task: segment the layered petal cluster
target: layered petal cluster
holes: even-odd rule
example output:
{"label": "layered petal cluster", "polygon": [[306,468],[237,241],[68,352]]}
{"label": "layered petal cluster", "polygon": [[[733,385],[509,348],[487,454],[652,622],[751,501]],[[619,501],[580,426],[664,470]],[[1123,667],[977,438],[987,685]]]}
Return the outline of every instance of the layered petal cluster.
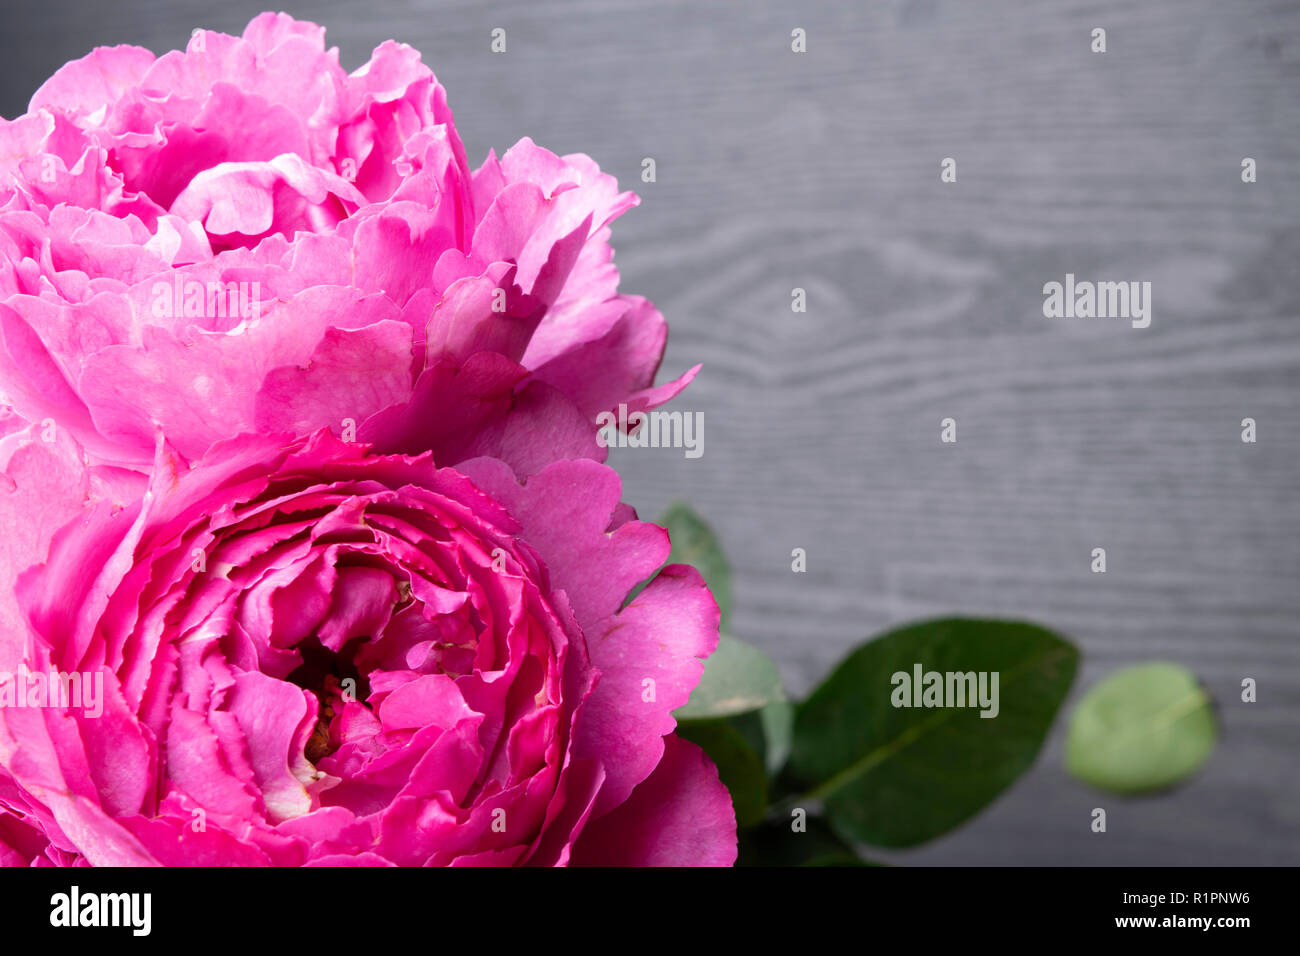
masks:
{"label": "layered petal cluster", "polygon": [[668,558],[667,534],[622,505],[616,473],[591,460],[553,461],[522,482],[502,460],[482,457],[439,468],[430,455],[383,455],[320,430],[307,438],[246,436],[218,443],[193,466],[162,442],[146,489],[136,472],[84,464],[70,438],[46,441],[29,429],[0,441],[6,473],[0,504],[27,517],[28,536],[0,555],[0,610],[26,637],[0,646],[0,670],[71,674],[103,681],[97,714],[71,703],[0,707],[0,863],[73,865],[223,864],[496,865],[588,863],[731,864],[735,855],[735,817],[717,772],[696,746],[674,737],[671,711],[686,701],[717,638],[718,609],[697,571],[670,564],[625,607],[626,595]]}
{"label": "layered petal cluster", "polygon": [[[137,47],[101,48],[59,70],[34,96],[27,115],[0,123],[0,400],[22,419],[67,427],[96,462],[148,469],[158,426],[180,454],[196,459],[213,443],[249,431],[308,433],[324,426],[388,452],[499,453],[508,433],[529,430],[542,414],[551,424],[551,453],[599,458],[593,419],[623,401],[636,410],[667,400],[691,377],[653,388],[667,333],[661,314],[645,299],[618,294],[608,223],[638,201],[584,155],[556,156],[525,139],[471,171],[442,88],[413,48],[389,41],[351,75],[341,69],[319,26],[263,13],[238,37],[197,30],[186,49],[159,56]],[[542,463],[525,453],[511,464],[527,473]]]}

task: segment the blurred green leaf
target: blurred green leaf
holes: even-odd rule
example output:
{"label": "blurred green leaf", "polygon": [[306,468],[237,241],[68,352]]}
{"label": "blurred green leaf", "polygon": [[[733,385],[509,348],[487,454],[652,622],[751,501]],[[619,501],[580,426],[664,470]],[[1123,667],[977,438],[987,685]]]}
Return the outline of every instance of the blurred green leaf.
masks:
{"label": "blurred green leaf", "polygon": [[762,761],[743,735],[726,720],[680,722],[677,729],[678,735],[699,745],[717,766],[720,778],[731,794],[736,813],[738,826],[742,828],[752,826],[762,821],[767,804],[767,778]]}
{"label": "blurred green leaf", "polygon": [[741,833],[737,866],[863,866],[878,865],[862,859],[849,844],[840,839],[821,818],[806,817],[802,833],[792,830],[792,820],[789,816],[766,822],[762,826]]}
{"label": "blurred green leaf", "polygon": [[776,700],[759,709],[732,717],[730,721],[745,737],[764,763],[769,779],[775,778],[788,761],[793,730],[794,705],[789,700]]}
{"label": "blurred green leaf", "polygon": [[[796,711],[791,768],[796,777],[813,788],[806,797],[821,800],[834,829],[858,842],[886,847],[909,847],[946,832],[977,813],[1031,765],[1073,680],[1078,656],[1074,647],[1053,633],[1026,623],[948,619],[904,627],[870,641],[852,652]],[[916,664],[924,671],[998,674],[997,717],[981,718],[981,707],[894,707],[894,673],[913,675]]]}
{"label": "blurred green leaf", "polygon": [[1217,725],[1211,699],[1191,671],[1177,664],[1156,662],[1133,666],[1112,674],[1088,691],[1077,705],[1071,719],[1066,746],[1066,767],[1072,775],[1091,786],[1120,793],[1135,793],[1168,787],[1194,773],[1209,757],[1217,740]]}
{"label": "blurred green leaf", "polygon": [[721,629],[725,632],[728,625],[731,608],[731,571],[730,566],[713,531],[703,519],[685,503],[673,502],[658,519],[657,523],[666,528],[670,535],[671,551],[667,564],[680,563],[693,565],[704,577],[712,592],[721,612]]}
{"label": "blurred green leaf", "polygon": [[766,744],[764,755],[765,765],[770,776],[776,776],[784,767],[789,759],[792,743],[794,719],[794,705],[789,700],[773,701],[758,713],[763,726]]}
{"label": "blurred green leaf", "polygon": [[761,651],[724,634],[720,637],[717,649],[706,659],[701,679],[687,703],[673,713],[678,720],[695,720],[719,718],[757,710],[784,698],[779,670],[774,663]]}

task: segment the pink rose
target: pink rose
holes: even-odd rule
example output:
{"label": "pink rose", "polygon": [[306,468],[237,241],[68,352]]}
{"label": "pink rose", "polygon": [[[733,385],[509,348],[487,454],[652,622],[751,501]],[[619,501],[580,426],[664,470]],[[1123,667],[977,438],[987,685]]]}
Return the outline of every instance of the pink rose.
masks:
{"label": "pink rose", "polygon": [[736,852],[735,813],[715,769],[699,749],[675,736],[671,711],[686,701],[717,641],[718,608],[695,569],[669,565],[625,608],[625,596],[668,557],[668,535],[621,504],[617,474],[589,459],[552,462],[522,484],[503,462],[486,457],[437,468],[430,456],[381,456],[320,431],[305,439],[244,436],[217,444],[193,467],[162,444],[147,484],[137,472],[85,465],[70,438],[27,431],[0,440],[5,526],[23,529],[0,550],[0,615],[26,629],[26,642],[0,641],[0,672],[78,674],[86,687],[101,683],[97,717],[85,698],[0,706],[0,863],[73,864],[731,864]]}
{"label": "pink rose", "polygon": [[691,378],[652,388],[667,333],[662,317],[647,300],[618,294],[607,224],[638,201],[584,155],[558,157],[525,139],[471,173],[441,86],[411,47],[387,41],[361,69],[347,75],[324,45],[324,28],[279,14],[262,14],[238,37],[197,31],[186,51],[156,56],[137,47],[101,48],[62,68],[36,92],[26,116],[0,123],[0,398],[28,422],[54,421],[71,431],[95,461],[147,469],[159,425],[180,454],[196,459],[213,443],[249,431],[308,433],[323,426],[387,452],[492,453],[540,413],[568,422],[545,455],[511,462],[524,475],[558,455],[597,457],[594,417],[622,402],[637,410],[666,401]]}

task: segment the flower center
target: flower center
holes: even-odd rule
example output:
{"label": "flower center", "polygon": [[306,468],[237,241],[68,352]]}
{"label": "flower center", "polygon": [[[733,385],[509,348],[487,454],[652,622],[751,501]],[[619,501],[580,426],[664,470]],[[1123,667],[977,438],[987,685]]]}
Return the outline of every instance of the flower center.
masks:
{"label": "flower center", "polygon": [[340,744],[331,735],[331,727],[337,713],[341,711],[345,703],[354,700],[365,704],[370,692],[368,680],[354,665],[355,651],[368,639],[359,638],[349,642],[337,653],[323,647],[314,635],[296,646],[304,662],[286,677],[287,681],[313,694],[319,702],[317,722],[305,748],[305,755],[314,765],[335,752]]}

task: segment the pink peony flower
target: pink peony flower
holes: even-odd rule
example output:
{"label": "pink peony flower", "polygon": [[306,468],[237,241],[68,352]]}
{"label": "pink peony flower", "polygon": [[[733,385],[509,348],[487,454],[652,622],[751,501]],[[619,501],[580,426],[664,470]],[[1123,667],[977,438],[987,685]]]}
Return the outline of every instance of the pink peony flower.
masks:
{"label": "pink peony flower", "polygon": [[552,462],[523,483],[499,460],[484,457],[436,468],[431,456],[383,456],[320,431],[305,439],[244,436],[218,444],[193,468],[162,443],[151,476],[84,463],[71,438],[26,430],[0,440],[2,518],[20,532],[0,549],[0,616],[25,628],[26,642],[0,641],[0,672],[74,674],[103,684],[95,717],[84,699],[0,706],[0,863],[55,865],[218,864],[732,864],[737,832],[729,795],[703,752],[674,735],[671,711],[687,700],[718,637],[718,608],[695,569],[669,565],[625,608],[625,595],[667,558],[668,535],[621,504],[616,473],[589,459]]}
{"label": "pink peony flower", "polygon": [[[511,464],[525,475],[557,456],[604,457],[595,440],[594,416],[623,402],[638,410],[668,400],[695,372],[658,389],[652,386],[667,335],[663,318],[647,300],[618,294],[607,225],[637,201],[584,155],[558,157],[525,139],[471,173],[441,86],[411,47],[387,41],[361,69],[347,75],[324,45],[323,27],[263,13],[238,37],[198,30],[185,51],[156,56],[137,47],[101,48],[59,70],[35,95],[26,116],[0,123],[0,399],[28,422],[54,421],[72,432],[94,461],[148,468],[158,425],[186,458],[198,458],[213,443],[248,431],[308,433],[324,426],[388,452],[498,453],[503,444],[522,451]],[[553,428],[544,454],[503,437],[527,429],[543,409]]]}

